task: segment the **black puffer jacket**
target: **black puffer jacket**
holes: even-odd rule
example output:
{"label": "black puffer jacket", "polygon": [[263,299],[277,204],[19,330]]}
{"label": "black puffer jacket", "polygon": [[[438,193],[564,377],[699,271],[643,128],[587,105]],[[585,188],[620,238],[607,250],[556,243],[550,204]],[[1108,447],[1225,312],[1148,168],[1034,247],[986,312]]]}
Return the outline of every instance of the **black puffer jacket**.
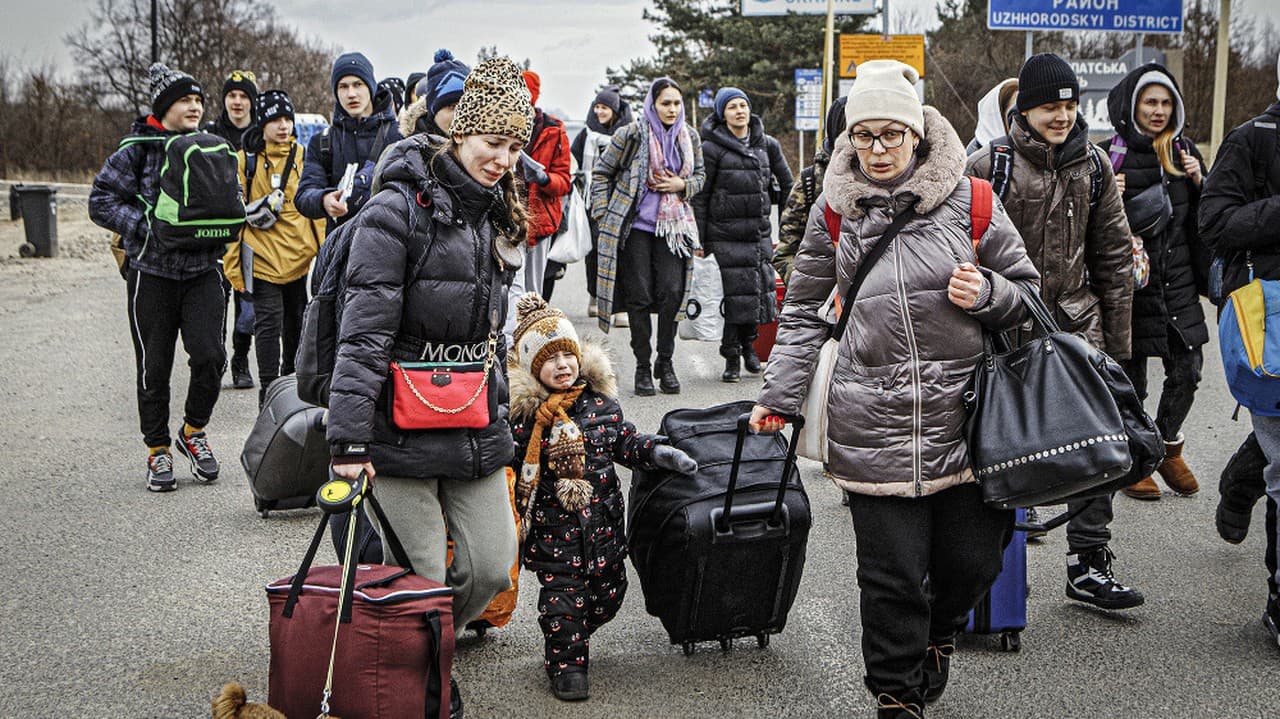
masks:
{"label": "black puffer jacket", "polygon": [[[509,216],[501,195],[476,183],[448,152],[436,154],[442,139],[418,134],[391,147],[380,181],[388,189],[374,196],[353,221],[338,351],[331,389],[328,435],[333,455],[351,458],[366,454],[379,472],[398,477],[463,479],[487,476],[512,461],[502,330],[510,273],[496,256],[495,243],[507,242],[498,230]],[[390,360],[420,360],[425,342],[435,349],[459,344],[483,361],[484,346],[496,332],[498,353],[488,385],[491,423],[481,430],[400,431],[391,422],[387,379]],[[500,275],[497,321],[491,324],[489,314],[495,271]],[[395,186],[403,184],[422,200],[417,207]],[[420,269],[409,277],[411,260]]]}
{"label": "black puffer jacket", "polygon": [[[761,324],[776,319],[775,273],[771,263],[773,252],[769,215],[771,204],[784,202],[793,184],[793,177],[776,139],[765,134],[760,117],[752,115],[746,140],[735,137],[721,118],[711,114],[700,128],[706,171],[706,183],[702,191],[692,199],[703,247],[714,255],[719,265],[725,294],[724,310],[726,322],[734,324]],[[779,189],[772,189],[775,178]]]}
{"label": "black puffer jacket", "polygon": [[1199,226],[1202,238],[1217,256],[1224,257],[1223,297],[1250,281],[1246,258],[1251,258],[1255,278],[1280,280],[1280,174],[1280,143],[1276,136],[1280,115],[1280,101],[1273,104],[1260,116],[1232,130],[1223,141],[1204,186],[1200,205]]}
{"label": "black puffer jacket", "polygon": [[[1126,145],[1123,163],[1116,172],[1125,174],[1125,202],[1157,183],[1164,180],[1174,209],[1172,219],[1159,234],[1142,237],[1150,259],[1149,284],[1134,292],[1131,343],[1133,357],[1169,357],[1169,342],[1178,341],[1189,350],[1208,342],[1208,332],[1199,298],[1197,277],[1207,277],[1207,266],[1197,268],[1194,249],[1199,243],[1197,213],[1200,189],[1186,176],[1174,176],[1163,173],[1151,139],[1137,128],[1133,119],[1139,80],[1149,72],[1159,72],[1177,87],[1174,79],[1160,64],[1148,63],[1132,71],[1109,92],[1108,111],[1113,126]],[[1181,96],[1175,96],[1175,116],[1171,124],[1179,134],[1186,120]],[[1192,141],[1179,137],[1176,141],[1180,147],[1200,160],[1200,153]],[[1111,152],[1112,139],[1098,144],[1104,151]],[[1175,152],[1175,162],[1181,163]]]}
{"label": "black puffer jacket", "polygon": [[[394,111],[390,92],[383,88],[373,97],[373,112],[369,117],[351,117],[340,104],[335,104],[331,127],[309,139],[306,151],[309,161],[303,165],[302,175],[295,198],[295,206],[304,216],[314,219],[326,219],[326,232],[331,232],[336,226],[353,218],[369,199],[376,164],[383,150],[402,139]],[[348,165],[354,163],[358,167],[351,194],[347,201],[348,213],[336,219],[329,217],[324,208],[324,195],[337,189]],[[321,148],[327,136],[329,148],[328,163]]]}
{"label": "black puffer jacket", "polygon": [[252,121],[246,128],[237,128],[224,111],[214,120],[208,123],[201,129],[226,139],[237,152],[243,148],[243,135],[253,125]]}

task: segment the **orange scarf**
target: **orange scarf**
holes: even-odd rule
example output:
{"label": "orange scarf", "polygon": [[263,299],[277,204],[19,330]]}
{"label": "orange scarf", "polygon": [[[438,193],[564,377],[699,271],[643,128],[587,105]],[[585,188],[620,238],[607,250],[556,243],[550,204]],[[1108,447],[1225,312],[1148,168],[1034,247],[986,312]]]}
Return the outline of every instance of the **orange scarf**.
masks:
{"label": "orange scarf", "polygon": [[516,489],[516,507],[522,518],[521,535],[527,534],[541,473],[541,446],[543,437],[550,430],[548,445],[548,467],[557,477],[556,495],[563,507],[572,513],[581,510],[590,501],[592,490],[590,483],[583,478],[585,471],[585,448],[581,431],[566,413],[586,388],[585,382],[562,392],[554,392],[538,407]]}

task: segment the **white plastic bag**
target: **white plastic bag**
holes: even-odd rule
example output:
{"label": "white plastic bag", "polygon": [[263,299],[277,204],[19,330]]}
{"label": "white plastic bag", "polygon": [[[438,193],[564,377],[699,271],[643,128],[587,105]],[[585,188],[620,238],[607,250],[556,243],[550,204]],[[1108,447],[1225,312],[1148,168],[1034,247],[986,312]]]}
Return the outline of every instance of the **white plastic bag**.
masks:
{"label": "white plastic bag", "polygon": [[724,293],[718,262],[712,254],[704,257],[693,257],[692,279],[688,302],[685,309],[687,319],[679,323],[678,334],[681,339],[698,341],[721,342],[724,329],[723,303]]}
{"label": "white plastic bag", "polygon": [[584,202],[581,193],[575,190],[571,194],[566,212],[568,213],[565,232],[554,239],[546,259],[566,265],[581,261],[592,249],[592,239]]}

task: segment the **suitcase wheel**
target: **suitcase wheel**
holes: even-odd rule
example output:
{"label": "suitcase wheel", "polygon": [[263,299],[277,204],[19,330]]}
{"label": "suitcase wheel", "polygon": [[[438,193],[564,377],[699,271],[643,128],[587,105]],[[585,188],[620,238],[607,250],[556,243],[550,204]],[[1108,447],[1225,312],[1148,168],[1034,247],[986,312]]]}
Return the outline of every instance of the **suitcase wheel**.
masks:
{"label": "suitcase wheel", "polygon": [[468,623],[465,628],[474,631],[478,638],[483,638],[492,624],[486,620],[480,619]]}
{"label": "suitcase wheel", "polygon": [[694,653],[695,649],[695,643],[690,641],[685,641],[682,646],[683,652],[685,656],[690,656]]}
{"label": "suitcase wheel", "polygon": [[770,639],[769,635],[765,633],[760,633],[756,637],[758,648],[763,649],[767,648],[769,645]]}
{"label": "suitcase wheel", "polygon": [[1019,652],[1021,647],[1020,632],[1013,630],[1009,630],[1001,633],[1001,646],[1004,651],[1011,652]]}
{"label": "suitcase wheel", "polygon": [[730,650],[732,646],[732,638],[721,638],[719,641],[721,649],[726,652]]}
{"label": "suitcase wheel", "polygon": [[265,519],[269,518],[270,513],[270,509],[261,509],[259,512],[261,518]]}

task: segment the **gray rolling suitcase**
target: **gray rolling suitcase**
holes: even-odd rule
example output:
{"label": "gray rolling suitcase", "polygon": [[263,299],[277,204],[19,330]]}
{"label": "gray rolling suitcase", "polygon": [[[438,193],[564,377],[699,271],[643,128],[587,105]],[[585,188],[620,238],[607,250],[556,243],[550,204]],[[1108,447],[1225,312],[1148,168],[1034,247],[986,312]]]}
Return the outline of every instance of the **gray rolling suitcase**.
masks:
{"label": "gray rolling suitcase", "polygon": [[296,378],[290,374],[272,382],[267,389],[262,409],[244,445],[240,459],[247,476],[257,510],[265,519],[271,510],[303,508],[314,505],[316,492],[328,479],[330,453],[325,434],[325,409],[302,401],[298,396]]}

